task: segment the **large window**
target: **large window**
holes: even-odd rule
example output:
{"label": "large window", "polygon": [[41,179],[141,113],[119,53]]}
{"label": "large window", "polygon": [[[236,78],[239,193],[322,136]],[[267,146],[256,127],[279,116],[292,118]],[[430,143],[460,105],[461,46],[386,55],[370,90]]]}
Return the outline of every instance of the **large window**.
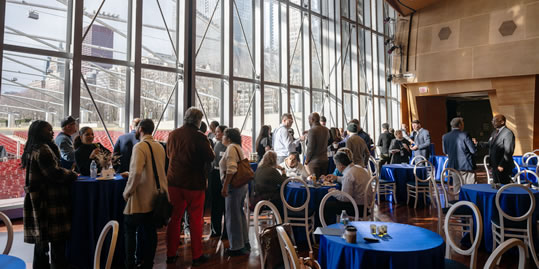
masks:
{"label": "large window", "polygon": [[326,117],[328,126],[342,128],[352,119],[359,119],[362,127],[376,139],[382,122],[388,122],[395,129],[400,123],[400,87],[387,81],[391,59],[384,44],[394,33],[394,23],[385,17],[394,18],[396,14],[383,0],[195,0],[144,0],[140,1],[122,0],[14,0],[1,3],[6,5],[5,24],[2,30],[4,41],[0,46],[2,82],[0,92],[0,138],[6,146],[8,158],[16,159],[20,153],[16,146],[26,143],[26,132],[31,121],[41,119],[49,121],[59,133],[61,119],[69,115],[79,116],[81,126],[92,126],[105,146],[111,147],[107,129],[114,144],[118,136],[128,131],[131,120],[136,117],[153,119],[158,126],[154,137],[165,142],[170,131],[182,125],[183,113],[190,106],[200,107],[205,114],[204,121],[216,121],[242,130],[244,151],[251,152],[261,125],[270,125],[273,130],[278,127],[282,113],[292,113],[295,121],[293,128],[297,137],[309,128],[307,120],[309,113],[317,112]]}

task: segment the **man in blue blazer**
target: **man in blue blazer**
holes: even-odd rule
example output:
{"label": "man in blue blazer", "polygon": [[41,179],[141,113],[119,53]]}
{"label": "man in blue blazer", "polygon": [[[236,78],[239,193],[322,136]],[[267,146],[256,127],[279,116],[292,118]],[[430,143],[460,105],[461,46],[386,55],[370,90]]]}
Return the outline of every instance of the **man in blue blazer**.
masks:
{"label": "man in blue blazer", "polygon": [[458,170],[461,174],[464,181],[462,184],[475,184],[475,164],[473,160],[473,156],[476,152],[476,147],[468,133],[463,131],[464,129],[464,123],[463,118],[457,117],[452,119],[450,124],[453,129],[442,137],[443,145],[443,151],[448,157],[447,168],[452,168]]}
{"label": "man in blue blazer", "polygon": [[136,138],[135,132],[136,134],[136,129],[140,121],[140,118],[134,118],[131,127],[131,132],[120,136],[117,140],[116,144],[115,144],[113,152],[115,156],[120,156],[120,165],[116,168],[116,172],[119,173],[129,171],[130,164],[130,160],[132,155],[133,146],[140,141]]}
{"label": "man in blue blazer", "polygon": [[479,146],[485,147],[488,146],[489,150],[489,162],[492,169],[493,177],[495,183],[508,184],[511,180],[512,169],[515,167],[513,157],[515,146],[515,137],[512,131],[506,127],[506,119],[504,115],[498,114],[493,118],[492,123],[495,129],[492,134],[488,142],[480,142]]}
{"label": "man in blue blazer", "polygon": [[412,123],[412,127],[414,131],[412,135],[413,135],[412,140],[414,141],[415,145],[410,148],[415,151],[414,156],[418,156],[419,155],[425,157],[426,160],[429,160],[431,143],[430,134],[428,130],[422,128],[421,124],[419,120],[413,120]]}

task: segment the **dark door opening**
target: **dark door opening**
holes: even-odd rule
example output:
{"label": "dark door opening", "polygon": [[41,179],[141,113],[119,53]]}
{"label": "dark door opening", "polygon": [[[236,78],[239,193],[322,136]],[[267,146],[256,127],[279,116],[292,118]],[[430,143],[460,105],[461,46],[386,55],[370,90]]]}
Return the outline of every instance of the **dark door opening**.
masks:
{"label": "dark door opening", "polygon": [[[447,119],[447,130],[451,131],[450,122],[454,117],[462,117],[464,120],[464,130],[469,133],[472,138],[475,138],[479,141],[488,141],[493,130],[493,127],[491,123],[492,117],[492,111],[487,92],[483,93],[475,93],[472,95],[465,94],[448,96],[446,101]],[[478,164],[483,162],[483,157],[488,153],[486,149],[479,149],[478,153],[475,156],[475,160]]]}

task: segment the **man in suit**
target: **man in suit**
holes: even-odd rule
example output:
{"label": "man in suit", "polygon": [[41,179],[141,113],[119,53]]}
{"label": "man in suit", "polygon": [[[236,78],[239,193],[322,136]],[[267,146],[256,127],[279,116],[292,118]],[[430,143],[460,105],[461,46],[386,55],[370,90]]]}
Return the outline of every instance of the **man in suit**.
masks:
{"label": "man in suit", "polygon": [[421,124],[419,120],[413,120],[412,123],[412,127],[414,131],[412,134],[412,140],[414,141],[415,145],[410,148],[415,152],[414,156],[418,156],[418,155],[422,156],[427,160],[429,160],[431,143],[430,134],[428,130],[422,128]]}
{"label": "man in suit", "polygon": [[140,141],[136,137],[136,130],[141,120],[138,118],[134,118],[132,123],[130,127],[132,131],[129,133],[122,135],[118,138],[113,150],[114,155],[120,156],[120,165],[116,169],[116,173],[121,173],[129,170],[132,153],[134,146]]}
{"label": "man in suit", "polygon": [[495,183],[508,184],[511,180],[511,174],[514,167],[513,155],[515,146],[515,137],[512,131],[506,127],[506,119],[504,115],[498,114],[493,118],[492,123],[496,130],[492,133],[488,142],[482,142],[478,145],[484,147],[488,145],[489,149],[489,163],[492,168],[493,178]]}
{"label": "man in suit", "polygon": [[320,117],[318,113],[314,112],[309,115],[309,123],[311,127],[308,132],[307,139],[307,146],[305,154],[305,161],[304,163],[308,170],[307,170],[310,174],[314,174],[318,179],[322,175],[327,173],[328,167],[327,144],[329,137],[329,130],[325,127],[320,124]]}
{"label": "man in suit", "polygon": [[[475,164],[473,161],[473,156],[476,152],[476,147],[473,142],[468,133],[464,132],[464,123],[463,118],[459,117],[451,119],[451,123],[452,130],[444,135],[442,138],[443,144],[443,151],[448,157],[447,168],[452,168],[459,171],[464,181],[463,184],[475,184]],[[460,185],[458,182],[455,186]]]}

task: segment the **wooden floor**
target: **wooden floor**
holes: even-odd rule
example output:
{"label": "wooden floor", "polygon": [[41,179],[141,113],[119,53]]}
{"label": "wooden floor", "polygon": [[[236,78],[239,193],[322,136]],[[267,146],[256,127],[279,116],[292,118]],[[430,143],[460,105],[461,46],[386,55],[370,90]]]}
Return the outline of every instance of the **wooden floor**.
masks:
{"label": "wooden floor", "polygon": [[[250,256],[234,257],[233,258],[223,255],[224,247],[228,247],[228,241],[221,241],[217,238],[209,238],[209,225],[206,224],[204,228],[205,237],[203,242],[204,252],[211,256],[209,262],[197,268],[229,268],[233,269],[246,268],[260,268],[258,252],[255,241],[253,237],[254,231],[253,227],[250,228],[250,239],[252,250]],[[382,221],[404,223],[419,226],[436,232],[437,223],[436,210],[428,208],[415,208],[404,205],[399,205],[395,206],[387,202],[384,202],[375,209],[375,215],[377,219]],[[158,231],[158,246],[155,259],[155,264],[154,268],[191,268],[191,256],[190,245],[187,238],[182,238],[182,242],[178,250],[179,258],[176,264],[172,265],[165,264],[166,256],[165,229]],[[16,235],[14,244],[11,254],[19,257],[27,262],[27,268],[31,268],[32,252],[33,246],[28,244],[22,243],[22,221],[18,219],[15,223],[15,229]],[[499,268],[516,268],[517,264],[517,255],[505,255]],[[480,250],[478,257],[477,268],[482,268],[489,254],[484,250]],[[452,258],[468,265],[469,259],[454,253]],[[0,242],[5,242],[5,228],[0,230]],[[301,256],[307,256],[306,251],[301,251],[306,246],[299,246]],[[532,259],[529,259],[527,268],[534,268]],[[205,224],[209,222],[209,217],[205,218]],[[208,216],[209,212],[205,214]]]}

